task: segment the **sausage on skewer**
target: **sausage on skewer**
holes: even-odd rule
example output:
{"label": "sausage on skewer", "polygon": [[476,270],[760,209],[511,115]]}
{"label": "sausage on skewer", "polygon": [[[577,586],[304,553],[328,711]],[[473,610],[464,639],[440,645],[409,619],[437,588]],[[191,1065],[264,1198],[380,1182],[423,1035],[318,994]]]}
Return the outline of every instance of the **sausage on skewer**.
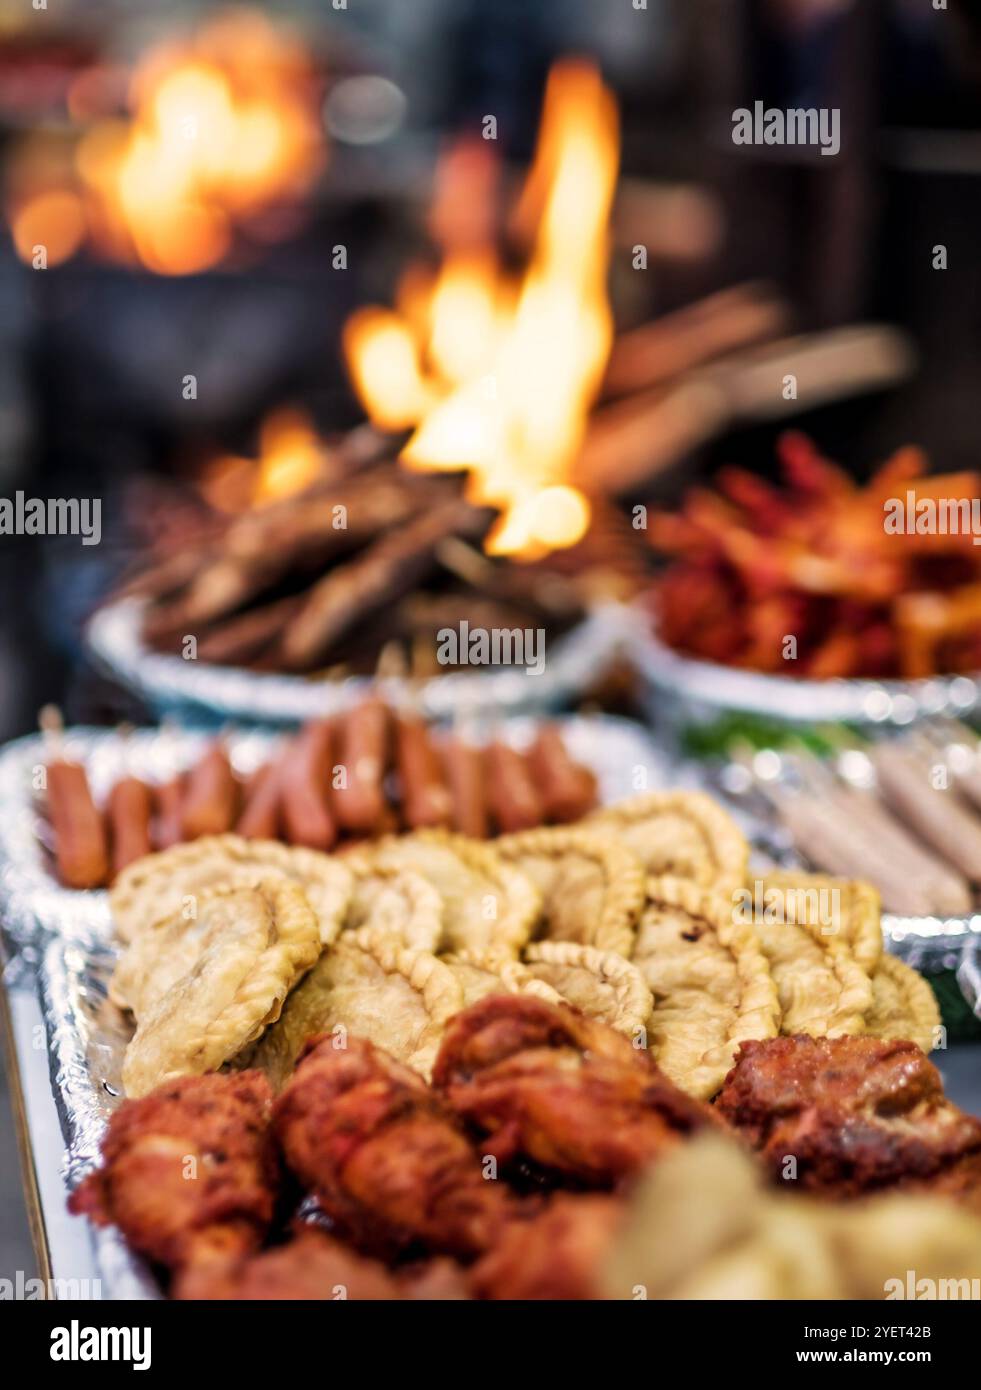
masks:
{"label": "sausage on skewer", "polygon": [[485,795],[483,753],[481,749],[459,737],[455,736],[446,740],[440,750],[445,777],[452,803],[452,823],[455,830],[472,838],[485,839],[489,832],[488,814]]}
{"label": "sausage on skewer", "polygon": [[239,790],[225,747],[220,739],[213,743],[188,775],[182,809],[182,830],[184,839],[191,840],[207,835],[223,834],[231,830],[236,820]]}
{"label": "sausage on skewer", "polygon": [[384,821],[387,809],[383,785],[387,767],[389,743],[389,711],[380,699],[372,698],[346,714],[340,721],[338,733],[338,762],[346,770],[346,785],[332,789],[331,805],[339,827],[356,834],[365,834],[378,830]]}
{"label": "sausage on skewer", "polygon": [[416,716],[403,715],[396,718],[395,733],[396,759],[400,785],[403,818],[411,829],[449,826],[452,815],[452,804],[450,794],[444,782],[436,751],[424,721]]}
{"label": "sausage on skewer", "polygon": [[328,721],[313,721],[305,726],[284,754],[281,764],[281,813],[287,840],[291,844],[322,850],[328,850],[337,838],[337,828],[327,802],[332,730]]}
{"label": "sausage on skewer", "polygon": [[184,775],[179,773],[166,782],[159,784],[154,788],[155,814],[153,825],[153,845],[155,850],[163,850],[183,842],[182,817]]}
{"label": "sausage on skewer", "polygon": [[503,742],[496,741],[487,748],[485,758],[488,802],[493,819],[501,833],[511,833],[540,826],[543,821],[543,806],[528,765],[520,752]]}
{"label": "sausage on skewer", "polygon": [[544,818],[551,821],[570,822],[581,818],[596,805],[596,779],[593,772],[572,760],[557,725],[543,724],[528,752],[528,761],[543,804]]}
{"label": "sausage on skewer", "polygon": [[111,865],[113,878],[131,863],[152,852],[151,830],[152,802],[150,788],[137,777],[128,776],[116,781],[109,794],[107,812],[111,841]]}
{"label": "sausage on skewer", "polygon": [[88,889],[102,886],[108,881],[110,869],[107,838],[103,819],[94,802],[84,767],[59,758],[48,763],[46,771],[48,817],[54,834],[55,855],[59,879],[65,886],[78,889]]}
{"label": "sausage on skewer", "polygon": [[272,758],[255,772],[246,790],[244,807],[235,827],[236,834],[248,839],[277,839],[280,833],[282,794],[282,771],[279,758]]}

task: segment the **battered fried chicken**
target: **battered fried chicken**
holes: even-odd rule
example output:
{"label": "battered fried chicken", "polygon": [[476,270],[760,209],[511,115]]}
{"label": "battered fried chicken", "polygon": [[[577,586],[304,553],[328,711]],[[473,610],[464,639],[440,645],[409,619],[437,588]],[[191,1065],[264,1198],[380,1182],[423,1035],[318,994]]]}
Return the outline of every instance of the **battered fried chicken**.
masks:
{"label": "battered fried chicken", "polygon": [[470,1286],[476,1297],[499,1300],[584,1300],[600,1297],[599,1277],[624,1211],[619,1199],[605,1195],[560,1193],[553,1197],[543,1212],[531,1220],[513,1222],[505,1229],[495,1247],[470,1270]]}
{"label": "battered fried chicken", "polygon": [[485,1178],[477,1156],[454,1116],[418,1075],[363,1039],[349,1038],[341,1049],[331,1035],[311,1039],[295,1073],[275,1104],[273,1126],[288,1165],[303,1185],[314,1192],[324,1210],[359,1244],[378,1251],[402,1250],[418,1242],[431,1250],[471,1259],[488,1248],[519,1204],[503,1185]]}
{"label": "battered fried chicken", "polygon": [[797,1158],[797,1184],[830,1196],[850,1197],[885,1187],[949,1192],[977,1205],[981,1199],[981,1121],[964,1113],[944,1097],[940,1074],[915,1043],[862,1037],[827,1039],[796,1036],[743,1043],[716,1103],[718,1110],[752,1145],[775,1176],[782,1176],[788,1156]]}
{"label": "battered fried chicken", "polygon": [[286,1243],[231,1265],[191,1270],[178,1281],[174,1297],[184,1301],[324,1301],[459,1300],[468,1297],[463,1271],[450,1260],[441,1258],[393,1272],[378,1261],[361,1255],[332,1236],[314,1228],[302,1228]]}
{"label": "battered fried chicken", "polygon": [[480,1147],[503,1163],[522,1157],[591,1187],[609,1188],[694,1131],[718,1123],[711,1109],[678,1090],[643,1052],[614,1030],[573,1010],[549,1004],[530,996],[500,996],[487,998],[457,1015],[448,1025],[434,1069],[433,1083],[457,1114],[484,1136]]}
{"label": "battered fried chicken", "polygon": [[217,1301],[294,1301],[391,1300],[402,1296],[395,1280],[381,1263],[360,1255],[329,1235],[314,1229],[307,1229],[285,1244],[238,1262],[204,1270],[192,1269],[176,1284],[175,1297],[182,1300]]}
{"label": "battered fried chicken", "polygon": [[112,1117],[102,1144],[103,1167],[89,1175],[69,1199],[70,1210],[89,1215],[97,1224],[118,1226],[131,1245],[155,1261],[177,1271],[242,1257],[258,1247],[273,1217],[278,1169],[268,1127],[272,1095],[266,1079],[256,1071],[231,1075],[190,1076],[163,1085],[141,1099],[125,1101]]}

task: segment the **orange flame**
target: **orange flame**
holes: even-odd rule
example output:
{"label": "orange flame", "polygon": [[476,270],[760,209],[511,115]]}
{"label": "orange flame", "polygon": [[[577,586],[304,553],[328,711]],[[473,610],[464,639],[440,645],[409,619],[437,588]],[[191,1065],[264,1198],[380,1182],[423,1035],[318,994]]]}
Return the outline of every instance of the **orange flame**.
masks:
{"label": "orange flame", "polygon": [[229,455],[216,458],[207,465],[198,482],[199,490],[209,504],[217,510],[236,514],[252,507],[261,507],[303,491],[321,476],[325,468],[324,448],[310,420],[303,412],[286,407],[268,416],[260,427],[258,460]]}
{"label": "orange flame", "polygon": [[279,198],[306,191],[322,161],[322,137],[309,96],[312,73],[299,43],[256,11],[240,8],[215,18],[191,39],[155,47],[140,62],[131,81],[131,120],[96,120],[76,145],[74,167],[62,172],[60,186],[41,186],[20,174],[12,214],[19,254],[39,243],[57,248],[48,263],[72,253],[83,238],[73,233],[81,207],[86,237],[102,252],[161,274],[178,275],[201,271],[219,262],[229,250],[235,228]]}
{"label": "orange flame", "polygon": [[592,65],[565,60],[549,74],[536,157],[518,208],[519,221],[530,228],[531,254],[522,280],[513,285],[487,247],[449,245],[440,271],[429,287],[416,271],[400,292],[398,310],[365,309],[346,324],[344,347],[352,379],[372,421],[385,429],[415,428],[401,458],[414,469],[469,470],[469,495],[475,502],[495,506],[501,513],[486,543],[490,553],[530,556],[578,542],[589,526],[589,500],[568,482],[611,348],[613,329],[606,291],[609,219],[618,163],[618,124],[615,102]]}

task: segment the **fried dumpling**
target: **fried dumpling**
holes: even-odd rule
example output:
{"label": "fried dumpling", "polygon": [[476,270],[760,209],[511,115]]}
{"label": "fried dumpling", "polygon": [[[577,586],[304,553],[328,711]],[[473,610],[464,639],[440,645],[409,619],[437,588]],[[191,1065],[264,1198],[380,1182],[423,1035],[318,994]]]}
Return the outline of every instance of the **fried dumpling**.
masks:
{"label": "fried dumpling", "polygon": [[833,1037],[864,1034],[873,996],[870,978],[854,958],[840,914],[840,899],[819,897],[813,888],[787,875],[778,882],[764,877],[755,895],[745,894],[738,919],[750,924],[768,961],[776,985],[781,1009],[781,1034]]}
{"label": "fried dumpling", "polygon": [[645,1040],[653,1003],[652,992],[637,967],[616,952],[606,951],[568,941],[543,941],[526,947],[524,958],[526,966],[535,979],[550,986],[563,1002],[637,1040]]}
{"label": "fried dumpling", "polygon": [[146,1005],[125,1055],[122,1077],[127,1096],[139,1097],[171,1078],[214,1071],[254,1040],[278,1017],[287,994],[314,962],[320,951],[319,923],[301,887],[276,878],[250,886],[229,886],[201,893],[193,932],[180,937],[177,961],[158,957],[158,968],[166,973],[153,986],[146,984]]}
{"label": "fried dumpling", "polygon": [[408,948],[435,951],[442,935],[443,901],[437,889],[423,876],[410,870],[376,864],[370,847],[347,853],[343,859],[353,878],[352,894],[344,924],[345,932],[366,928],[398,938]]}
{"label": "fried dumpling", "polygon": [[496,851],[530,878],[541,894],[542,904],[539,933],[544,939],[577,943],[630,956],[636,927],[644,901],[644,872],[639,860],[628,848],[585,827],[546,827],[503,837],[494,843]]}
{"label": "fried dumpling", "polygon": [[448,967],[428,951],[408,949],[397,939],[365,928],[345,934],[323,954],[300,986],[289,997],[278,1023],[237,1064],[262,1069],[277,1090],[287,1081],[307,1040],[319,1033],[334,1033],[337,1047],[344,1047],[348,1035],[364,1038],[428,1077],[448,1018],[463,1008],[463,989]]}
{"label": "fried dumpling", "polygon": [[727,895],[743,885],[748,861],[748,843],[735,822],[719,804],[703,793],[694,791],[667,791],[643,794],[618,802],[593,814],[584,824],[609,834],[638,857],[647,873],[687,879],[705,888],[713,889]]}
{"label": "fried dumpling", "polygon": [[695,1096],[709,1099],[720,1087],[732,1063],[737,1044],[743,1040],[775,1037],[779,1031],[780,1007],[770,968],[750,926],[735,920],[732,904],[718,895],[706,892],[690,881],[667,876],[648,880],[646,905],[638,930],[633,961],[653,993],[653,1006],[648,1027],[651,1050],[656,1062],[676,1084]]}
{"label": "fried dumpling", "polygon": [[204,890],[221,884],[248,883],[280,877],[302,885],[319,921],[322,944],[327,944],[340,932],[351,894],[351,874],[338,858],[300,847],[290,847],[274,841],[248,840],[233,834],[201,838],[140,859],[121,871],[111,890],[110,902],[117,933],[123,941],[130,941],[141,931],[185,908],[188,901]]}
{"label": "fried dumpling", "polygon": [[874,1037],[889,1040],[912,1040],[927,1054],[938,1045],[940,1032],[941,1016],[934,992],[926,979],[895,956],[884,954],[872,978],[873,1001],[867,1024],[867,1032]]}
{"label": "fried dumpling", "polygon": [[433,830],[382,839],[372,850],[377,865],[408,870],[423,876],[437,889],[443,901],[443,933],[439,949],[445,951],[505,951],[515,956],[530,936],[540,905],[540,895],[526,875],[502,859],[490,845],[444,831]]}
{"label": "fried dumpling", "polygon": [[439,957],[453,973],[463,990],[465,1008],[493,994],[519,994],[530,993],[551,1003],[562,1002],[555,990],[537,978],[525,964],[506,953],[488,951],[483,953],[467,952],[450,953]]}

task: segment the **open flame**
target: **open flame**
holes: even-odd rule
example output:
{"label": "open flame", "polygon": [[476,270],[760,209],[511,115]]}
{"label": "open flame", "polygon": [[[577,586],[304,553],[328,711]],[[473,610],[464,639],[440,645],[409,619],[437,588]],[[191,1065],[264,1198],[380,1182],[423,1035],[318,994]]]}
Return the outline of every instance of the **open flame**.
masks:
{"label": "open flame", "polygon": [[345,325],[344,348],[352,380],[373,423],[385,429],[413,431],[401,456],[412,468],[469,472],[468,496],[476,503],[496,507],[500,513],[485,545],[489,552],[533,558],[547,550],[575,544],[589,527],[589,500],[567,481],[583,442],[589,411],[599,389],[612,343],[613,325],[607,297],[608,225],[618,165],[618,120],[614,99],[591,64],[567,59],[551,70],[535,158],[514,218],[531,246],[524,275],[515,281],[503,268],[488,239],[484,245],[445,246],[441,268],[431,281],[413,267],[400,288],[396,309],[371,307],[358,311]]}
{"label": "open flame", "polygon": [[208,503],[218,511],[234,514],[261,507],[301,492],[315,482],[325,471],[324,447],[310,419],[300,410],[286,407],[269,414],[260,426],[258,459],[226,455],[210,460],[198,480],[199,491]]}
{"label": "open flame", "polygon": [[67,158],[39,166],[36,147],[14,162],[11,219],[15,243],[22,258],[31,259],[37,246],[45,247],[49,265],[65,259],[87,238],[97,249],[123,262],[140,263],[156,273],[175,275],[199,272],[219,262],[229,250],[235,229],[280,199],[305,192],[321,164],[323,140],[310,94],[313,73],[300,43],[257,11],[237,9],[217,16],[190,38],[153,48],[140,62],[130,84],[131,119],[95,119]]}

